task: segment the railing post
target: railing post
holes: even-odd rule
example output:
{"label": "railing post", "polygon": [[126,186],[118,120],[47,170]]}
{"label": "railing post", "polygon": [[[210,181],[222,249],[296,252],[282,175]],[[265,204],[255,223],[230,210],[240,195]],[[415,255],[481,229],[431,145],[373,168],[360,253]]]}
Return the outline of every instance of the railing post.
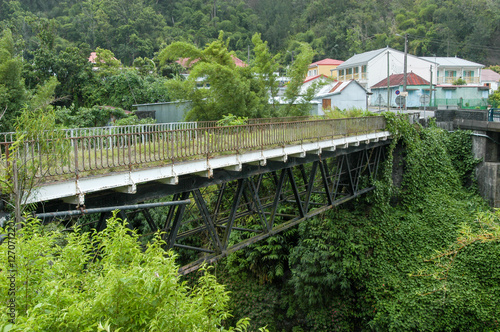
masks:
{"label": "railing post", "polygon": [[[79,166],[78,157],[78,143],[77,139],[75,143],[74,141],[74,157],[75,171],[75,175],[76,179],[78,179],[79,173],[79,169],[78,171]],[[73,138],[70,139],[73,141]]]}
{"label": "railing post", "polygon": [[209,148],[210,143],[211,129],[209,126],[206,131],[206,137],[205,142],[206,140],[205,146],[206,144],[205,150],[206,158],[208,161],[209,157],[209,152],[210,146]]}

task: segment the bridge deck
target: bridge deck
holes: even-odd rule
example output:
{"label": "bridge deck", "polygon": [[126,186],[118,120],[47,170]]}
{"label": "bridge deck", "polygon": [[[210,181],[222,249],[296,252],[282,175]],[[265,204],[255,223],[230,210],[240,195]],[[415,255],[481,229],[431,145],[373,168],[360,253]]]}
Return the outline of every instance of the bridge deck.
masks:
{"label": "bridge deck", "polygon": [[293,145],[277,148],[265,149],[238,154],[219,156],[208,159],[192,160],[151,168],[124,172],[110,173],[104,175],[45,184],[27,200],[31,203],[66,198],[77,199],[76,204],[84,204],[84,194],[111,189],[132,194],[135,193],[138,184],[156,181],[173,185],[177,184],[179,176],[188,175],[211,177],[214,169],[224,169],[234,171],[241,171],[243,164],[259,164],[263,166],[270,160],[287,162],[288,157],[304,157],[309,153],[321,154],[322,150],[333,151],[339,148],[346,148],[351,145],[360,145],[387,139],[391,134],[385,131],[367,134]]}
{"label": "bridge deck", "polygon": [[[257,123],[241,126],[211,127],[206,126],[175,129],[164,128],[160,125],[146,126],[134,126],[128,131],[116,126],[99,131],[82,129],[75,135],[67,135],[61,141],[64,149],[55,156],[49,143],[52,139],[49,135],[23,140],[16,152],[19,165],[34,165],[37,170],[34,176],[40,189],[26,197],[26,203],[63,199],[75,204],[83,204],[85,194],[111,189],[121,192],[134,194],[138,184],[154,181],[175,185],[180,175],[193,175],[211,177],[215,168],[240,172],[243,164],[256,164],[265,165],[268,159],[286,162],[288,157],[300,157],[310,153],[321,154],[322,149],[332,151],[339,148],[386,139],[390,134],[385,129],[385,119],[381,117],[356,118]],[[0,143],[3,153],[0,162],[0,172],[7,170],[12,157],[9,152],[15,137],[5,135]]]}

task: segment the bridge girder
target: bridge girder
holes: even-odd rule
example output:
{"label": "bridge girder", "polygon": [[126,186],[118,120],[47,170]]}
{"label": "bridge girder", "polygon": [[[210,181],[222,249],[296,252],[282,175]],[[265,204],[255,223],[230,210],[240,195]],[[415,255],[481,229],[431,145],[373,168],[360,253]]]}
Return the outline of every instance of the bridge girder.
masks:
{"label": "bridge girder", "polygon": [[[176,185],[156,182],[138,186],[133,194],[110,192],[97,193],[86,198],[87,206],[100,207],[139,203],[168,197],[173,203],[192,199],[192,204],[174,204],[168,207],[168,212],[160,218],[153,218],[149,208],[133,210],[127,217],[133,226],[134,215],[141,213],[146,221],[151,232],[162,231],[166,249],[174,248],[198,252],[198,259],[182,267],[179,272],[185,274],[194,271],[204,263],[212,263],[229,254],[263,239],[283,231],[319,214],[369,191],[374,189],[370,180],[376,178],[380,163],[384,158],[385,148],[389,141],[382,141],[330,151],[324,150],[319,153],[301,155],[294,157],[289,156],[286,161],[267,160],[265,165],[242,165],[241,170],[216,169],[211,178],[196,176],[181,176]],[[106,213],[100,212],[95,229],[100,230],[105,227]],[[53,203],[43,206],[47,210],[66,209],[62,206]]]}

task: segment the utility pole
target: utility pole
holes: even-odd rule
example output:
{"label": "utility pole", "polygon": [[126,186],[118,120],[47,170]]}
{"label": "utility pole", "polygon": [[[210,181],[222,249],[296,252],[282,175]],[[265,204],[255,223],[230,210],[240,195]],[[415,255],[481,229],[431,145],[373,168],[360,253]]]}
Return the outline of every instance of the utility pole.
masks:
{"label": "utility pole", "polygon": [[433,76],[432,65],[430,65],[430,84],[429,93],[430,91],[429,96],[429,107],[431,107],[432,103],[432,90],[433,90],[432,86]]}
{"label": "utility pole", "polygon": [[405,33],[405,37],[404,56],[404,67],[403,86],[404,97],[405,99],[404,110],[407,110],[407,104],[406,100],[407,96],[406,97],[407,85],[407,63],[408,43],[408,35],[409,34]]}
{"label": "utility pole", "polygon": [[390,64],[389,56],[390,56],[389,52],[389,48],[387,48],[387,110],[389,113],[390,109],[390,66],[389,68]]}

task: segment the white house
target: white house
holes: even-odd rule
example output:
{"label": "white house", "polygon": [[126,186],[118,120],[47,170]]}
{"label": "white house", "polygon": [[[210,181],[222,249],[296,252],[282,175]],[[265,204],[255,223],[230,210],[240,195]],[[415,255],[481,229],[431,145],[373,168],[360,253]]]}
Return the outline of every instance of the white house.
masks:
{"label": "white house", "polygon": [[365,109],[367,105],[367,92],[364,87],[354,80],[341,82],[336,80],[321,87],[317,92],[311,103],[315,104],[311,113],[314,115],[325,115],[324,110],[338,108],[343,110],[346,109]]}
{"label": "white house", "polygon": [[[300,104],[306,102],[303,97],[307,94],[309,89],[314,89],[314,97],[308,102],[311,104],[310,115],[325,115],[324,109],[332,108],[347,109],[365,109],[367,106],[367,90],[354,80],[344,82],[334,81],[324,75],[314,75],[316,76],[306,78],[301,86],[300,95],[294,102],[294,104]],[[282,96],[278,96],[268,101],[271,103],[281,105],[290,103]]]}
{"label": "white house", "polygon": [[[355,55],[340,65],[336,68],[339,81],[343,81],[356,80],[366,89],[376,84],[388,76],[388,63],[389,65],[389,76],[395,74],[402,74],[404,71],[404,53],[388,47]],[[426,80],[430,80],[430,69],[434,62],[407,53],[407,73],[412,72]]]}
{"label": "white house", "polygon": [[484,65],[456,57],[422,57],[420,58],[433,63],[433,83],[441,85],[445,84],[448,85],[452,85],[457,79],[461,78],[469,85],[477,85],[481,84],[481,72]]}
{"label": "white house", "polygon": [[482,69],[481,72],[481,83],[485,86],[489,87],[489,94],[490,94],[494,92],[498,89],[500,85],[499,80],[500,82],[500,74],[492,70],[488,69]]}

